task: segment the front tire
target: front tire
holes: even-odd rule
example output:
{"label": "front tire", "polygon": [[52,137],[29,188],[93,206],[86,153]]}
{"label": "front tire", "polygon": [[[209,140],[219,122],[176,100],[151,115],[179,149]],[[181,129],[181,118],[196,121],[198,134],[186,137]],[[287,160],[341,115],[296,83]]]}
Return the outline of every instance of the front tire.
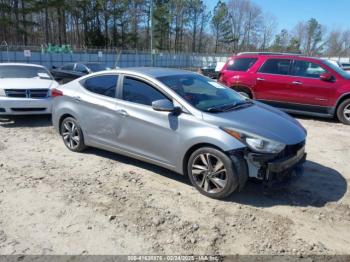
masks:
{"label": "front tire", "polygon": [[345,99],[338,107],[337,112],[337,116],[340,122],[341,121],[343,124],[350,125],[350,99]]}
{"label": "front tire", "polygon": [[245,97],[250,99],[251,97],[249,93],[245,91],[238,91],[238,93]]}
{"label": "front tire", "polygon": [[190,157],[187,166],[188,175],[192,183],[200,193],[209,197],[218,199],[225,198],[235,191],[238,186],[239,182],[238,174],[236,172],[231,159],[223,152],[212,147],[203,147],[193,152]]}
{"label": "front tire", "polygon": [[68,149],[74,152],[79,152],[83,151],[86,147],[85,142],[84,144],[84,139],[82,130],[77,120],[71,117],[66,117],[62,122],[60,128],[60,133],[62,137],[64,143]]}

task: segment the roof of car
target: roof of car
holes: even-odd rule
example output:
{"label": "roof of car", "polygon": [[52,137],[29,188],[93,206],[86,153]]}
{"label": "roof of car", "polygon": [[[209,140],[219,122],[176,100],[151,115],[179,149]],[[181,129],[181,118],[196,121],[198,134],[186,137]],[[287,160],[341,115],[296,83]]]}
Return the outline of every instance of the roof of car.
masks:
{"label": "roof of car", "polygon": [[260,56],[272,58],[280,58],[291,59],[298,58],[316,60],[321,61],[325,60],[325,59],[317,57],[312,57],[301,54],[295,53],[286,53],[268,52],[245,52],[232,56],[232,58],[243,57],[260,57]]}
{"label": "roof of car", "polygon": [[0,63],[0,66],[26,66],[37,67],[44,68],[44,66],[36,64],[22,63]]}
{"label": "roof of car", "polygon": [[178,69],[169,68],[153,67],[134,67],[130,68],[127,68],[117,69],[118,72],[124,71],[122,72],[139,73],[144,74],[155,78],[172,75],[188,74],[195,73],[190,71]]}

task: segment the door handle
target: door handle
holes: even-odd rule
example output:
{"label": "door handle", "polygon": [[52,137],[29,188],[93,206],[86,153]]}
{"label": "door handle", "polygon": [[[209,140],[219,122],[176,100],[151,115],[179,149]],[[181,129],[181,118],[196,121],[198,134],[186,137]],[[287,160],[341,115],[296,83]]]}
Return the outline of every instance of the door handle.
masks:
{"label": "door handle", "polygon": [[264,81],[266,79],[262,78],[258,78],[255,80],[260,81]]}
{"label": "door handle", "polygon": [[78,102],[82,101],[81,100],[81,97],[79,96],[73,96],[73,99]]}
{"label": "door handle", "polygon": [[117,110],[117,113],[122,116],[125,117],[129,115],[127,112],[128,111],[122,110]]}
{"label": "door handle", "polygon": [[295,85],[302,85],[302,82],[298,81],[293,81],[292,84]]}

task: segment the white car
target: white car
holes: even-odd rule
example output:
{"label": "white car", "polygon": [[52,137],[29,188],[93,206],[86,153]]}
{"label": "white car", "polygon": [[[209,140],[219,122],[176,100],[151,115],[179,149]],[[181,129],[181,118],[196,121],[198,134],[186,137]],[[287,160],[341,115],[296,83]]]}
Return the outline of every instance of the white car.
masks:
{"label": "white car", "polygon": [[53,78],[49,71],[43,66],[32,64],[8,63],[0,63],[0,116],[5,115],[21,115],[44,114],[51,114],[52,106],[51,90],[59,85]]}

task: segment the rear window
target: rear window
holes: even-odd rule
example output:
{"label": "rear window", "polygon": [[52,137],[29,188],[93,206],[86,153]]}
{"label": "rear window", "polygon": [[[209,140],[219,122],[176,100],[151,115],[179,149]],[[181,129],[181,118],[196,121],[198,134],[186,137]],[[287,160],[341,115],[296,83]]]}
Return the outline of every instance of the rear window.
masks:
{"label": "rear window", "polygon": [[259,70],[260,73],[272,74],[283,75],[288,75],[289,73],[291,61],[290,59],[268,59]]}
{"label": "rear window", "polygon": [[74,64],[68,64],[63,66],[62,65],[61,70],[63,70],[72,71],[74,67]]}
{"label": "rear window", "polygon": [[92,77],[87,79],[83,84],[84,87],[91,92],[101,95],[102,95],[114,98],[116,97],[116,87],[118,79],[118,75],[100,75],[98,76]]}
{"label": "rear window", "polygon": [[234,59],[229,61],[226,69],[232,71],[246,71],[251,67],[254,65],[257,60],[257,58],[236,58]]}

